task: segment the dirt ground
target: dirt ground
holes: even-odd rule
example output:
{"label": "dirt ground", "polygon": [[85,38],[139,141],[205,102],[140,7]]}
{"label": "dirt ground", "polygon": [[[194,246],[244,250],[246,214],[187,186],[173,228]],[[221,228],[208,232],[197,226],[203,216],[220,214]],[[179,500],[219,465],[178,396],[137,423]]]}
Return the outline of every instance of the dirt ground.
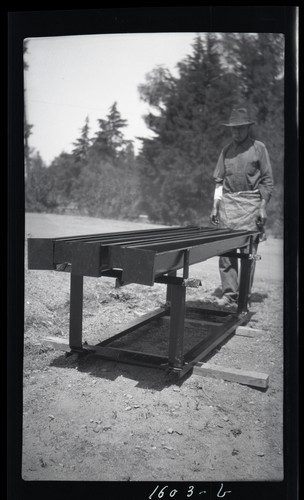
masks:
{"label": "dirt ground", "polygon": [[[172,381],[165,371],[104,360],[92,354],[79,359],[47,345],[43,340],[47,335],[67,340],[69,324],[69,273],[27,270],[27,245],[25,241],[25,301],[22,478],[28,481],[275,481],[283,480],[283,241],[269,237],[259,248],[261,259],[257,264],[251,309],[254,313],[248,326],[263,332],[252,337],[234,336],[211,354],[209,362],[218,366],[238,368],[269,374],[269,387],[265,390],[222,380],[193,374],[179,381]],[[165,304],[165,285],[143,286],[137,284],[115,289],[115,279],[84,278],[83,340],[93,344],[109,337],[127,322]],[[151,224],[94,219],[83,217],[42,214],[26,214],[26,237],[54,237],[148,228]],[[187,289],[187,302],[202,305],[209,302],[219,290],[218,258],[213,259],[190,267],[190,277],[201,278],[202,287]],[[156,326],[139,338],[133,335],[130,341],[143,350],[152,349],[165,355],[166,336],[156,342],[161,330]]]}

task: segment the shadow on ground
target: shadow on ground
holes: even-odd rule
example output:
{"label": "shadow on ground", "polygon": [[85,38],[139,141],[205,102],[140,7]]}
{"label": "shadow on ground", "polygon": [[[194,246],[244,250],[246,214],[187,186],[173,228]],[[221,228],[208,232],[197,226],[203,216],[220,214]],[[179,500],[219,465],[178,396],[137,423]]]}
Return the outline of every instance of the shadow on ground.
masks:
{"label": "shadow on ground", "polygon": [[[103,358],[99,355],[88,352],[83,353],[68,353],[59,356],[52,360],[51,366],[66,369],[72,368],[91,376],[114,381],[120,376],[137,382],[137,387],[159,391],[172,385],[180,386],[192,375],[192,369],[180,379],[178,374],[168,370],[167,366],[158,367],[144,366],[131,362],[111,360]],[[230,321],[235,316],[234,312],[220,310],[211,300],[191,300],[187,301],[188,310],[186,316],[195,319],[195,315],[207,310],[207,326],[201,327],[198,323],[185,327],[184,348],[184,355],[191,348],[196,346],[205,337],[213,334],[209,325],[212,324],[216,327]],[[117,347],[130,349],[133,334],[133,343],[131,350],[155,355],[167,356],[169,343],[169,322],[163,325],[156,323],[153,330],[152,324],[141,327],[149,333],[146,339],[142,332],[139,337],[140,343],[136,343],[139,330],[128,334],[129,341],[120,340],[116,341],[124,343]],[[231,339],[230,335],[205,357],[203,361],[208,361]],[[263,300],[264,294],[255,294],[254,301]],[[243,322],[246,324],[254,313],[249,313],[249,318]],[[160,351],[153,353],[155,349]]]}
{"label": "shadow on ground", "polygon": [[255,292],[257,293],[252,293],[250,301],[254,303],[263,303],[264,301],[264,299],[268,298],[268,293],[263,293]]}
{"label": "shadow on ground", "polygon": [[66,369],[76,369],[80,372],[87,373],[92,377],[106,379],[110,381],[114,381],[119,377],[124,377],[137,382],[137,387],[145,389],[160,391],[172,385],[181,386],[191,375],[191,373],[186,374],[182,379],[179,379],[176,374],[169,372],[165,369],[154,368],[112,361],[104,359],[97,355],[93,354],[74,354],[68,355],[64,354],[54,359],[49,366]]}

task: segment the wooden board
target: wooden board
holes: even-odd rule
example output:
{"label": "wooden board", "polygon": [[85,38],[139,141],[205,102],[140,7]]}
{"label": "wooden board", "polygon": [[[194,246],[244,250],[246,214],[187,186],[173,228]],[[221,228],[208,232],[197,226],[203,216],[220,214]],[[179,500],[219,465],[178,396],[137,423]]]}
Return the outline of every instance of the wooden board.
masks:
{"label": "wooden board", "polygon": [[263,388],[267,388],[269,383],[269,375],[264,373],[257,372],[251,371],[246,371],[241,369],[227,368],[207,363],[198,362],[194,365],[193,370],[193,374],[204,376],[208,376],[225,380],[255,387]]}
{"label": "wooden board", "polygon": [[238,326],[236,330],[235,335],[240,336],[248,337],[252,338],[261,337],[264,333],[264,331],[259,329],[256,329],[245,326]]}

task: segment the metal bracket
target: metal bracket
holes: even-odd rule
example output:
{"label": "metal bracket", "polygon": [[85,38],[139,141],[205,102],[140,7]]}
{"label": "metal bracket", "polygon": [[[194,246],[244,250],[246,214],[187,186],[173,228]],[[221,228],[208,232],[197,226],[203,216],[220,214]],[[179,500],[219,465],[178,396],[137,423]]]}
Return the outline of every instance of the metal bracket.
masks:
{"label": "metal bracket", "polygon": [[65,263],[56,264],[55,270],[58,271],[71,271],[71,264],[67,262],[63,262]]}
{"label": "metal bracket", "polygon": [[258,261],[256,260],[261,260],[261,256],[256,254],[257,255],[252,254],[248,254],[248,258],[249,260],[253,260]]}
{"label": "metal bracket", "polygon": [[243,253],[231,252],[227,252],[229,253],[221,254],[222,257],[226,257],[242,259],[253,260],[261,260],[261,256],[256,254],[250,253]]}
{"label": "metal bracket", "polygon": [[193,278],[183,279],[183,286],[185,286],[191,288],[199,288],[197,287],[202,286],[202,283],[200,279]]}

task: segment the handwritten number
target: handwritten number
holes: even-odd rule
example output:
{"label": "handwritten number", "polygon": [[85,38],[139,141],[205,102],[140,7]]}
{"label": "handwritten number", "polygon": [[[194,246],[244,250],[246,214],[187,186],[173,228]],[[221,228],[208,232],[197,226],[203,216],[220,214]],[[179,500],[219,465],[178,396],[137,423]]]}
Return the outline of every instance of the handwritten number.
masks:
{"label": "handwritten number", "polygon": [[151,495],[149,496],[149,500],[151,500],[154,494],[158,488],[160,486],[157,486],[153,491]]}
{"label": "handwritten number", "polygon": [[[225,497],[227,493],[231,493],[231,490],[222,491],[224,486],[222,482],[219,490],[217,494],[217,498],[223,498]],[[169,487],[166,484],[159,492],[157,496],[160,499],[164,497],[165,493],[165,489]],[[188,487],[187,496],[189,498],[193,495],[194,491],[194,486],[192,485]],[[170,498],[172,498],[178,493],[178,489],[172,489],[169,494]],[[153,495],[155,494],[159,487],[159,485],[156,486],[156,487],[150,495],[148,500],[152,500]],[[206,493],[206,490],[202,491],[200,491],[199,494]]]}
{"label": "handwritten number", "polygon": [[157,489],[158,489],[159,485],[154,489],[154,490],[150,496],[149,497],[150,500],[151,500],[153,496]]}
{"label": "handwritten number", "polygon": [[191,497],[193,495],[194,487],[195,486],[189,486],[188,493],[187,492],[187,497]]}
{"label": "handwritten number", "polygon": [[167,487],[168,489],[168,485],[167,485],[163,487],[160,491],[158,495],[158,498],[162,498],[164,495],[164,491]]}
{"label": "handwritten number", "polygon": [[219,498],[221,498],[225,497],[226,493],[231,493],[231,491],[229,490],[223,492],[223,494],[221,494],[223,487],[223,483],[221,483],[221,486],[217,494],[218,499]]}

